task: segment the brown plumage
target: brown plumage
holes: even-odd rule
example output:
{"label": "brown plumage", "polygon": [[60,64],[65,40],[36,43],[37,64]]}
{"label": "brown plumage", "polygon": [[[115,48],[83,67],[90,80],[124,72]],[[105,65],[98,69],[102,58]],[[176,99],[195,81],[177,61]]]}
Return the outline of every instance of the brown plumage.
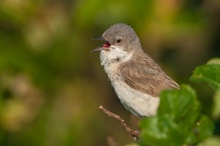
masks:
{"label": "brown plumage", "polygon": [[132,88],[141,92],[148,94],[155,97],[159,97],[160,92],[165,89],[174,89],[174,88],[178,89],[179,85],[168,76],[167,76],[161,68],[146,54],[138,53],[138,57],[134,58],[139,60],[138,61],[133,59],[123,64],[121,64],[120,69],[120,75],[125,82]]}
{"label": "brown plumage", "polygon": [[113,87],[116,93],[124,107],[135,115],[142,118],[143,117],[152,116],[156,114],[159,103],[159,95],[162,90],[167,89],[178,89],[179,85],[167,75],[164,72],[143,50],[139,39],[137,35],[133,29],[129,25],[119,23],[112,26],[105,31],[101,37],[95,39],[101,40],[106,42],[101,46],[93,51],[101,51],[100,55],[101,63],[110,80]]}

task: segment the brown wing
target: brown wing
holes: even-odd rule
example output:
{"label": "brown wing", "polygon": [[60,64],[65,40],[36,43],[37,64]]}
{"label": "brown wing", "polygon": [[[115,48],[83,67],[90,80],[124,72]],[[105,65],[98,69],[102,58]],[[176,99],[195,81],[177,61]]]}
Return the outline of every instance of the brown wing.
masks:
{"label": "brown wing", "polygon": [[141,92],[146,93],[152,95],[150,96],[158,97],[161,91],[165,89],[179,88],[179,85],[164,73],[160,67],[150,58],[149,59],[144,57],[145,58],[139,58],[139,60],[137,61],[132,60],[121,66],[121,76],[124,81],[131,87]]}

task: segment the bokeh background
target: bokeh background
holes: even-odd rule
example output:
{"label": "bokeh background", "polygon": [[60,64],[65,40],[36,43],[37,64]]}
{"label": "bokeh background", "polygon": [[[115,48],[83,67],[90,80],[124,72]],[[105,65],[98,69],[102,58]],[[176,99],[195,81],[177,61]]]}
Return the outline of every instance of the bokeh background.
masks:
{"label": "bokeh background", "polygon": [[0,146],[9,146],[84,146],[108,145],[115,142],[121,145],[132,143],[132,137],[114,120],[109,118],[97,109],[101,105],[124,118],[128,124],[135,128],[137,127],[137,119],[124,109],[117,98],[99,61],[99,53],[89,53],[102,43],[89,39],[94,36],[100,36],[110,25],[121,22],[131,25],[136,31],[146,52],[174,79],[180,84],[185,83],[189,84],[195,88],[203,106],[205,112],[209,115],[212,108],[212,90],[208,87],[189,82],[189,78],[196,66],[206,63],[211,58],[220,56],[220,0],[214,0],[144,0],[131,0],[123,1],[113,0],[109,1],[97,0],[0,0],[0,7]]}

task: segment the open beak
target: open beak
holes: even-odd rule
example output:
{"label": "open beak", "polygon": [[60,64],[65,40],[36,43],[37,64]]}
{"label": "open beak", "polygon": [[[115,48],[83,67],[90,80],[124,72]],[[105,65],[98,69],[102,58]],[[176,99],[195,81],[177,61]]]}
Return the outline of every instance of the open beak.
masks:
{"label": "open beak", "polygon": [[103,37],[93,37],[90,39],[94,40],[105,41],[106,41]]}
{"label": "open beak", "polygon": [[102,46],[100,46],[95,49],[90,52],[92,53],[103,50]]}
{"label": "open beak", "polygon": [[[103,47],[103,46],[104,45],[100,46],[95,49],[91,51],[92,53],[98,51],[104,50],[108,48]],[[93,37],[92,39],[94,40],[103,41],[109,44],[103,37]]]}

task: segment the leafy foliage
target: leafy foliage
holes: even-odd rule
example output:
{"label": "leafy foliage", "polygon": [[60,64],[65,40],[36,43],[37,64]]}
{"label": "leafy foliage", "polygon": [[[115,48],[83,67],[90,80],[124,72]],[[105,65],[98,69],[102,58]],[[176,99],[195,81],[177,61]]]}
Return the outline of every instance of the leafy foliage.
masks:
{"label": "leafy foliage", "polygon": [[[208,141],[208,140],[203,143],[201,142],[213,134],[214,126],[213,120],[207,116],[203,114],[201,109],[201,105],[197,98],[195,91],[191,87],[187,85],[182,85],[179,90],[167,90],[162,92],[160,98],[161,98],[160,103],[158,110],[157,116],[150,118],[143,119],[140,123],[141,130],[140,145],[148,145],[163,146],[165,143],[171,146],[188,145],[197,144],[202,145],[206,145],[211,144],[212,140]],[[220,116],[219,106],[220,94],[219,96],[220,74],[220,59],[215,59],[210,61],[205,65],[200,66],[196,68],[191,78],[191,80],[199,82],[205,82],[213,87],[216,93],[215,100],[217,100],[214,111],[214,117],[216,118]]]}
{"label": "leafy foliage", "polygon": [[220,59],[213,59],[211,60],[205,65],[200,66],[195,69],[193,74],[191,78],[191,80],[199,82],[203,82],[208,84],[214,88],[216,88],[214,89],[220,88],[220,68],[219,70],[220,63]]}

